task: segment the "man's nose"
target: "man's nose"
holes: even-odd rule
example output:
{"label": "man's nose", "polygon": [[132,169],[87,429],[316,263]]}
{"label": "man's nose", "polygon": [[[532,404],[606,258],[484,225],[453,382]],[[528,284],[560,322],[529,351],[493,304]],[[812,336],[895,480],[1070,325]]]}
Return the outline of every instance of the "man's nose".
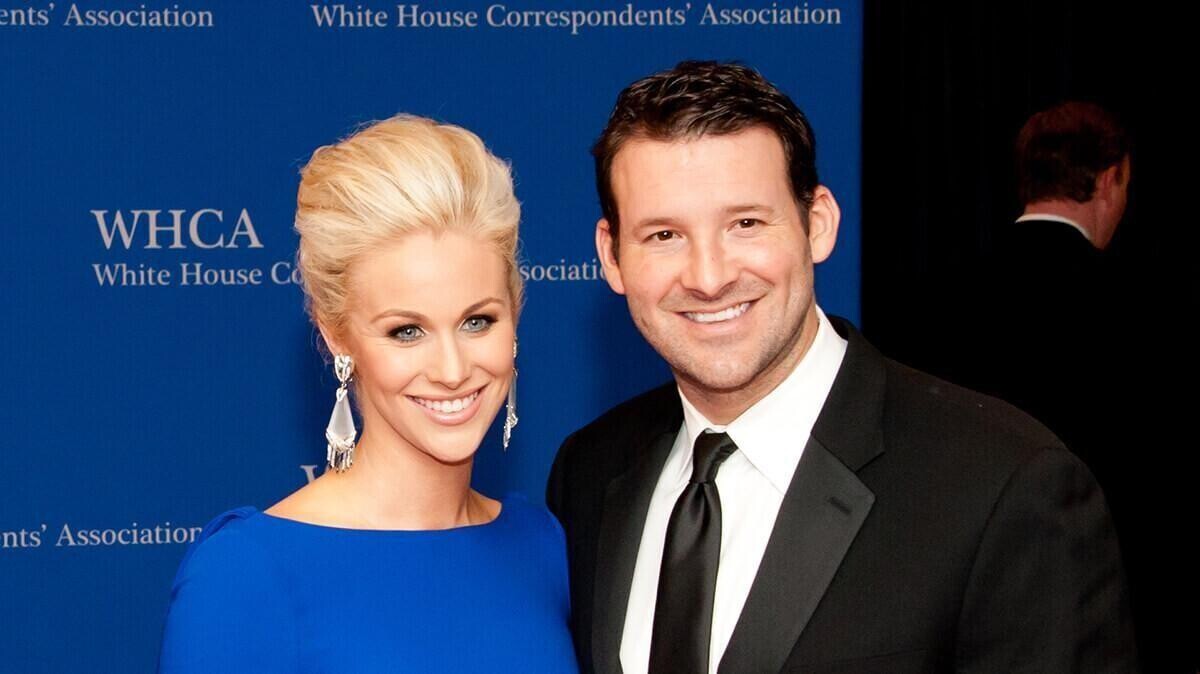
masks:
{"label": "man's nose", "polygon": [[687,266],[681,278],[681,283],[685,288],[705,297],[714,298],[720,296],[726,287],[735,281],[738,275],[737,265],[725,249],[723,243],[718,240],[697,243],[691,247]]}

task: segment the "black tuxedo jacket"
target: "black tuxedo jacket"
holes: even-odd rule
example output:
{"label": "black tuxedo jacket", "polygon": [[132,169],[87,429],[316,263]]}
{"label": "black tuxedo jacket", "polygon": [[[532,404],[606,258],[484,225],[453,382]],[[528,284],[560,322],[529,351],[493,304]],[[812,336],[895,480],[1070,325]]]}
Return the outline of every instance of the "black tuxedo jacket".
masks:
{"label": "black tuxedo jacket", "polygon": [[[1102,494],[1088,470],[1044,427],[1005,403],[957,387],[885,359],[848,324],[834,318],[836,329],[849,340],[848,351],[790,484],[758,572],[719,668],[722,673],[761,672],[1127,672],[1137,669],[1119,553]],[[565,527],[568,543],[575,642],[583,671],[620,672],[619,649],[632,575],[650,496],[683,417],[673,383],[622,404],[565,440],[551,473],[546,500]]]}
{"label": "black tuxedo jacket", "polygon": [[1200,598],[1195,555],[1179,554],[1179,532],[1195,529],[1200,510],[1195,503],[1195,453],[1186,452],[1164,464],[1165,453],[1137,449],[1185,446],[1194,434],[1194,396],[1178,395],[1179,382],[1197,382],[1194,336],[1170,317],[1187,315],[1193,307],[1180,303],[1183,293],[1169,290],[1172,271],[1163,276],[1130,266],[1116,243],[1104,252],[1096,249],[1075,228],[1061,222],[1036,220],[1008,224],[996,230],[991,257],[981,267],[980,293],[968,303],[976,318],[960,321],[969,331],[958,344],[974,346],[975,354],[959,363],[964,380],[974,387],[1004,399],[1043,422],[1087,465],[1103,489],[1120,539],[1143,667],[1150,672],[1200,672]]}
{"label": "black tuxedo jacket", "polygon": [[1123,318],[1133,298],[1124,296],[1114,275],[1113,261],[1070,225],[1054,221],[1027,221],[1008,224],[996,233],[993,254],[985,266],[980,295],[969,303],[976,314],[969,338],[978,355],[966,366],[969,385],[1006,400],[1044,423],[1105,482],[1103,466],[1096,466],[1097,450],[1116,440],[1105,428],[1123,421],[1117,403],[1124,397],[1138,394],[1124,369],[1134,360],[1121,355],[1120,346],[1147,328],[1143,322]]}

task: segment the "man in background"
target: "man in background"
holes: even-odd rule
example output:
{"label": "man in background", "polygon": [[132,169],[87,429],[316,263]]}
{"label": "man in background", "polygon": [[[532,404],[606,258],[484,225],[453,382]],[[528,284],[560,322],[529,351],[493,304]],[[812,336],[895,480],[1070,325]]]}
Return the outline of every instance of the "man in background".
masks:
{"label": "man in background", "polygon": [[1067,102],[1033,115],[1020,131],[1016,145],[1017,181],[1023,212],[1016,222],[996,232],[995,252],[988,270],[978,335],[981,339],[980,359],[987,374],[979,386],[1033,415],[1052,429],[1077,454],[1098,471],[1104,470],[1095,448],[1104,442],[1102,416],[1120,412],[1111,408],[1112,363],[1132,322],[1117,300],[1123,294],[1111,256],[1105,254],[1125,210],[1131,174],[1129,137],[1113,116],[1093,103]]}
{"label": "man in background", "polygon": [[1114,520],[1129,581],[1140,655],[1147,671],[1191,672],[1199,628],[1194,555],[1181,551],[1179,536],[1194,539],[1197,509],[1189,495],[1196,476],[1183,474],[1172,462],[1178,452],[1194,453],[1194,426],[1189,423],[1194,397],[1177,393],[1194,385],[1194,356],[1191,348],[1179,349],[1178,323],[1192,307],[1172,305],[1167,298],[1183,295],[1161,284],[1175,280],[1178,270],[1131,270],[1113,241],[1127,206],[1132,175],[1130,136],[1114,115],[1091,103],[1065,102],[1031,116],[1016,137],[1016,172],[1022,215],[996,232],[992,254],[983,269],[982,291],[965,310],[975,316],[964,339],[973,345],[971,361],[958,364],[974,387],[1009,401],[1047,425],[1092,470],[1103,489]]}

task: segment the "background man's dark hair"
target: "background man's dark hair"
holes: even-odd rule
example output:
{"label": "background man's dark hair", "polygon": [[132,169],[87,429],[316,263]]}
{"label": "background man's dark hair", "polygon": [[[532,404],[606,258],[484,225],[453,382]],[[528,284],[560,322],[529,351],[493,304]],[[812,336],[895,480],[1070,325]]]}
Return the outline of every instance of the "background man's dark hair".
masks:
{"label": "background man's dark hair", "polygon": [[611,184],[611,169],[614,157],[626,142],[633,139],[667,141],[711,135],[731,134],[758,126],[769,128],[779,137],[785,153],[793,195],[802,206],[801,211],[804,215],[811,206],[818,180],[815,164],[815,141],[806,117],[790,99],[751,68],[738,64],[724,64],[711,61],[683,61],[670,70],[655,74],[635,82],[621,92],[605,129],[593,147],[597,187],[602,211],[610,226],[615,246],[618,236],[618,210]]}
{"label": "background man's dark hair", "polygon": [[1028,120],[1019,133],[1016,146],[1018,193],[1023,204],[1053,199],[1068,199],[1082,203],[1092,199],[1097,175],[1115,165],[1120,167],[1123,159],[1130,154],[1130,138],[1113,115],[1093,103],[1069,101],[1035,114]]}

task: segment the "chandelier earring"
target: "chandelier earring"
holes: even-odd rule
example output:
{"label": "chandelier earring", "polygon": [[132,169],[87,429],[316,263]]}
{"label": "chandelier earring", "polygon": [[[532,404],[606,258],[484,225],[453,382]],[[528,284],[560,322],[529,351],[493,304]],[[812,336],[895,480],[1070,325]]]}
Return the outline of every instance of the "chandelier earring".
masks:
{"label": "chandelier earring", "polygon": [[348,385],[352,378],[355,363],[349,354],[337,354],[334,359],[334,371],[340,384],[336,392],[336,401],[325,434],[327,442],[327,466],[337,472],[343,472],[351,467],[354,459],[355,439],[357,434],[348,397]]}
{"label": "chandelier earring", "polygon": [[507,397],[505,418],[503,432],[503,449],[506,451],[509,445],[513,428],[515,428],[519,421],[516,411],[516,385],[518,372],[516,367],[517,345],[516,339],[514,340],[513,353],[514,361],[513,370]]}

